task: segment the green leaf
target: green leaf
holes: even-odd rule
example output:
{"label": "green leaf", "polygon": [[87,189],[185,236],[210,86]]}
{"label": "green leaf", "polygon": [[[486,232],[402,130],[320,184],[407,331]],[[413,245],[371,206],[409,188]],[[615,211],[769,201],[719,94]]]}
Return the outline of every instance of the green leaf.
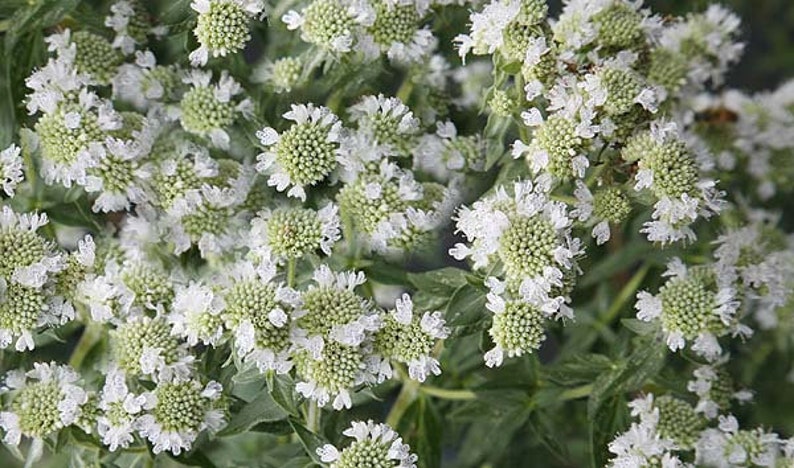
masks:
{"label": "green leaf", "polygon": [[83,206],[80,200],[75,202],[59,204],[44,208],[44,210],[50,218],[55,222],[66,226],[81,227],[89,227],[94,228],[96,225],[96,220],[90,215],[90,211]]}
{"label": "green leaf", "polygon": [[263,391],[259,397],[242,407],[238,413],[233,417],[229,423],[219,434],[219,436],[225,436],[240,433],[248,430],[255,425],[262,422],[272,422],[285,419],[289,414],[275,402],[269,393]]}
{"label": "green leaf", "polygon": [[378,283],[390,285],[404,285],[407,281],[407,275],[404,267],[383,262],[376,261],[371,265],[363,269],[368,279]]}
{"label": "green leaf", "polygon": [[643,336],[651,334],[659,330],[659,327],[657,323],[641,321],[641,320],[631,318],[621,319],[621,324],[625,327],[638,335]]}
{"label": "green leaf", "polygon": [[588,402],[588,417],[592,420],[606,400],[620,394],[636,389],[658,373],[664,365],[667,353],[666,347],[661,343],[655,340],[641,340],[636,343],[635,349],[629,357],[624,361],[613,364],[611,369],[601,374],[594,382],[593,389]]}
{"label": "green leaf", "polygon": [[[10,65],[0,69],[0,150],[4,149],[13,142],[16,129],[16,124],[15,109],[10,72]],[[4,41],[0,43],[0,47],[4,47]]]}
{"label": "green leaf", "polygon": [[411,421],[412,430],[401,432],[413,435],[409,439],[409,444],[413,452],[417,454],[420,466],[427,468],[439,468],[441,464],[441,438],[444,432],[441,418],[431,399],[420,397],[409,407],[401,421]]}
{"label": "green leaf", "polygon": [[593,382],[600,374],[608,370],[612,366],[612,361],[606,356],[599,354],[577,354],[569,357],[564,360],[546,368],[544,373],[548,380],[563,386],[569,386]]}
{"label": "green leaf", "polygon": [[467,284],[467,278],[468,272],[459,268],[451,267],[448,267],[421,273],[409,273],[407,276],[410,283],[419,290],[434,295],[444,297],[450,297],[454,291],[462,286]]}
{"label": "green leaf", "polygon": [[295,386],[292,378],[287,375],[274,375],[270,374],[267,379],[268,388],[273,401],[289,414],[295,416],[299,415],[298,404],[294,390]]}
{"label": "green leaf", "polygon": [[488,317],[488,312],[486,308],[486,295],[484,291],[475,288],[468,284],[465,284],[457,289],[452,295],[447,306],[445,315],[448,324],[452,326],[467,326],[476,324]]}
{"label": "green leaf", "polygon": [[295,433],[301,442],[306,452],[313,461],[318,464],[322,464],[319,456],[317,453],[317,449],[325,445],[327,442],[319,436],[308,429],[295,419],[291,418],[289,422]]}

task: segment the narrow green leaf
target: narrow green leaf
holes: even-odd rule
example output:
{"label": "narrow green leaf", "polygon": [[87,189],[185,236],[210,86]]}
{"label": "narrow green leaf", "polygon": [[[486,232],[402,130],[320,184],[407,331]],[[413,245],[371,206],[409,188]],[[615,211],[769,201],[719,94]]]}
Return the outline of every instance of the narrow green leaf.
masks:
{"label": "narrow green leaf", "polygon": [[276,403],[267,391],[262,391],[259,397],[242,407],[238,413],[231,419],[229,423],[218,435],[221,436],[226,436],[243,432],[248,430],[255,425],[262,422],[269,422],[278,421],[286,418],[289,414]]}
{"label": "narrow green leaf", "polygon": [[320,464],[322,463],[318,454],[317,453],[317,449],[325,445],[326,441],[316,434],[311,431],[296,420],[291,418],[289,423],[309,456],[315,463]]}

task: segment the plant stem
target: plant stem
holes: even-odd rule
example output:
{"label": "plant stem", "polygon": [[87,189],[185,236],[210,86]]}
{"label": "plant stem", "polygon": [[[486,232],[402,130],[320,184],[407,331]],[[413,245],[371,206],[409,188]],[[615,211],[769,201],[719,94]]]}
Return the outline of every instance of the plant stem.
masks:
{"label": "plant stem", "polygon": [[416,399],[420,385],[417,381],[407,378],[404,374],[404,372],[398,371],[403,381],[403,385],[399,394],[386,419],[386,424],[395,429],[408,408]]}
{"label": "plant stem", "polygon": [[43,439],[38,437],[34,437],[31,442],[25,461],[24,468],[32,468],[41,457],[43,450]]}
{"label": "plant stem", "polygon": [[420,386],[418,390],[422,393],[439,398],[449,400],[470,400],[476,398],[476,394],[470,390],[460,389],[447,389],[431,386]]}
{"label": "plant stem", "polygon": [[410,76],[406,76],[403,80],[400,87],[395,96],[403,102],[407,104],[413,91],[414,85],[413,81]]}
{"label": "plant stem", "polygon": [[308,402],[307,419],[306,423],[309,430],[315,433],[319,430],[320,426],[320,422],[321,412],[318,407],[316,401],[311,400]]}
{"label": "plant stem", "polygon": [[290,258],[288,261],[287,281],[288,287],[292,288],[295,284],[295,278],[296,262],[295,258]]}
{"label": "plant stem", "polygon": [[563,391],[560,395],[560,400],[565,401],[577,399],[589,396],[591,393],[593,388],[593,384],[588,384],[582,386],[573,388]]}
{"label": "plant stem", "polygon": [[102,325],[96,322],[89,321],[84,330],[78,342],[69,359],[69,365],[78,371],[84,360],[89,353],[100,339],[102,330]]}
{"label": "plant stem", "polygon": [[610,308],[601,318],[597,323],[597,327],[601,329],[613,321],[620,312],[628,300],[635,294],[650,268],[650,264],[645,263],[625,285],[620,292]]}

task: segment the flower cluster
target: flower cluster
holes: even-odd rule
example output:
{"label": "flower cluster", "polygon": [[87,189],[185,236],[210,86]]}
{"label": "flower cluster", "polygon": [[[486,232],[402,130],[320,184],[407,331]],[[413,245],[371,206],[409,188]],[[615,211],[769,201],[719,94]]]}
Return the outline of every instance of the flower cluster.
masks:
{"label": "flower cluster", "polygon": [[457,227],[465,236],[470,245],[459,243],[449,253],[459,260],[471,258],[475,269],[486,269],[492,273],[498,265],[500,276],[490,276],[485,280],[490,290],[487,308],[495,314],[490,333],[496,345],[485,357],[489,365],[501,365],[505,351],[510,356],[519,356],[538,348],[543,339],[542,318],[573,319],[573,312],[568,304],[578,270],[577,258],[582,255],[581,241],[571,234],[572,223],[565,204],[550,199],[549,191],[550,179],[544,176],[536,182],[526,181],[515,183],[510,192],[504,187],[498,187],[495,194],[475,202],[471,208],[465,207],[458,212]]}
{"label": "flower cluster", "polygon": [[[79,1],[55,6],[29,2],[2,23],[9,60],[5,97],[0,170],[0,347],[4,383],[0,391],[0,435],[15,457],[28,448],[27,466],[36,465],[45,448],[68,452],[72,465],[159,463],[157,456],[192,464],[415,468],[419,462],[441,466],[441,433],[449,466],[515,466],[557,447],[561,435],[577,438],[556,454],[565,466],[666,467],[791,466],[794,450],[783,402],[777,426],[742,429],[736,417],[755,423],[772,412],[736,411],[735,404],[774,397],[788,403],[781,371],[794,383],[794,247],[785,199],[794,183],[794,82],[761,94],[716,89],[743,50],[738,19],[719,5],[682,17],[656,15],[639,0],[564,0],[561,9],[546,0],[199,0],[169,4],[116,0],[102,19]],[[382,415],[386,424],[358,420]]]}
{"label": "flower cluster", "polygon": [[629,430],[615,438],[608,448],[615,456],[609,464],[614,467],[631,467],[658,466],[684,468],[698,466],[720,468],[745,467],[766,467],[785,466],[791,462],[790,442],[780,438],[778,434],[760,428],[742,429],[733,414],[720,415],[717,421],[708,424],[687,401],[668,395],[656,396],[650,393],[629,403],[632,415],[640,420],[634,423]]}

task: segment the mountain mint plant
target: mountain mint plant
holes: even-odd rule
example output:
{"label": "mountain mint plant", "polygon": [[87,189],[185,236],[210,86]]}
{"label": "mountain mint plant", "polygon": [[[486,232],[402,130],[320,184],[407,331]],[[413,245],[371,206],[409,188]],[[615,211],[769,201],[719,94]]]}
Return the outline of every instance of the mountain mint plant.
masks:
{"label": "mountain mint plant", "polygon": [[7,466],[428,468],[545,467],[794,467],[794,259],[790,199],[794,185],[794,81],[752,95],[723,85],[745,49],[739,17],[716,3],[681,16],[661,15],[639,0],[187,0],[171,1],[0,1],[0,371],[0,458]]}

